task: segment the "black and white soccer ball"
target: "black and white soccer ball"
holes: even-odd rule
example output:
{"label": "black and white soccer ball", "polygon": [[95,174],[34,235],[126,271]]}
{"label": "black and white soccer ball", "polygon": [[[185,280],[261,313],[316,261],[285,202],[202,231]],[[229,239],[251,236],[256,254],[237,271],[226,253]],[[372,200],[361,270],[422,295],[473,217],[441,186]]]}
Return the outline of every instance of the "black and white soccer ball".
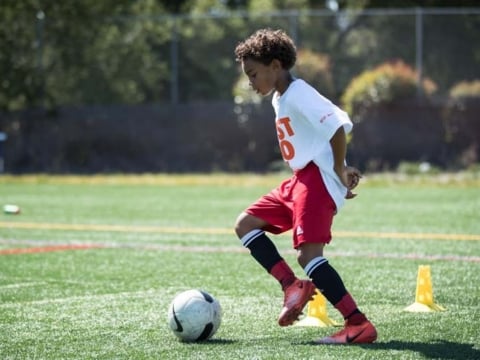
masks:
{"label": "black and white soccer ball", "polygon": [[211,338],[217,331],[221,323],[222,313],[220,303],[210,294],[202,290],[192,289],[183,292],[175,296],[168,310],[168,319],[170,328],[177,337],[183,341],[202,341]]}

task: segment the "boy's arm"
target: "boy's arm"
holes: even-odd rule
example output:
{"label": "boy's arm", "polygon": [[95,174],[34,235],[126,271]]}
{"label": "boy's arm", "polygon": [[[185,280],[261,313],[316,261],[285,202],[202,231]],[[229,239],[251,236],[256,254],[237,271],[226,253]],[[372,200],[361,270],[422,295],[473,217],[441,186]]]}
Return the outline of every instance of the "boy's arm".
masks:
{"label": "boy's arm", "polygon": [[351,167],[345,165],[345,162],[347,150],[347,144],[346,135],[343,126],[340,126],[337,130],[331,139],[330,142],[332,148],[334,161],[334,170],[339,177],[344,186],[346,186],[348,190],[347,194],[347,198],[351,198],[355,196],[355,194],[351,193],[351,190],[357,186],[360,178],[361,178],[361,174],[357,168]]}
{"label": "boy's arm", "polygon": [[343,126],[340,126],[335,133],[331,139],[330,142],[332,148],[334,160],[334,169],[337,174],[341,179],[345,186],[347,186],[343,179],[343,172],[344,172],[347,147],[346,135]]}

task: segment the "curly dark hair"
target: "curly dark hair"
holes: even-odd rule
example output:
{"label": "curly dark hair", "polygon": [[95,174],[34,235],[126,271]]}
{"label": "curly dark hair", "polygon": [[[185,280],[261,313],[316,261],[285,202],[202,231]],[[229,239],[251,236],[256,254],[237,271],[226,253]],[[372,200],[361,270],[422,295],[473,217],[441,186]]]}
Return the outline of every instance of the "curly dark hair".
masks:
{"label": "curly dark hair", "polygon": [[252,59],[260,62],[267,66],[275,59],[279,60],[285,70],[289,70],[295,65],[296,59],[296,48],[291,38],[282,30],[274,30],[268,28],[258,30],[248,38],[238,44],[235,49],[236,61],[242,61],[246,59]]}

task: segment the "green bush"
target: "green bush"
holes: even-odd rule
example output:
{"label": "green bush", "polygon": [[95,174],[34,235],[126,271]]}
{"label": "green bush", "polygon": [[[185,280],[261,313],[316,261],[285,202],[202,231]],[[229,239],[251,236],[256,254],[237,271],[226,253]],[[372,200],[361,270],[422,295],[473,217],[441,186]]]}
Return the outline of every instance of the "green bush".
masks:
{"label": "green bush", "polygon": [[382,64],[373,69],[365,71],[351,81],[341,100],[344,108],[356,124],[351,143],[352,157],[356,166],[369,171],[377,171],[396,168],[401,162],[439,164],[442,160],[442,149],[443,129],[439,117],[438,110],[430,99],[431,95],[436,91],[436,84],[429,79],[422,80],[420,90],[425,95],[419,97],[418,80],[419,74],[402,60]]}
{"label": "green bush", "polygon": [[[384,63],[371,70],[366,70],[352,80],[341,99],[344,108],[350,115],[362,113],[366,109],[381,104],[389,103],[397,100],[413,98],[417,93],[418,73],[413,68],[406,64],[401,60]],[[421,89],[424,94],[429,95],[433,94],[436,90],[437,86],[431,79],[423,79]]]}

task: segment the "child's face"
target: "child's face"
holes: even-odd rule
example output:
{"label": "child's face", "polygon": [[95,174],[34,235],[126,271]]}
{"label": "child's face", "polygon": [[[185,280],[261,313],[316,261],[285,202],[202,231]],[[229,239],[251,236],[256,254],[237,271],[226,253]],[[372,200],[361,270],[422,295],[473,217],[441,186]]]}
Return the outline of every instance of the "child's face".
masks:
{"label": "child's face", "polygon": [[277,69],[278,65],[276,61],[272,61],[269,65],[264,65],[263,63],[256,61],[252,59],[246,59],[242,61],[242,68],[244,72],[248,77],[250,84],[254,91],[264,96],[269,94],[275,88],[278,76]]}

